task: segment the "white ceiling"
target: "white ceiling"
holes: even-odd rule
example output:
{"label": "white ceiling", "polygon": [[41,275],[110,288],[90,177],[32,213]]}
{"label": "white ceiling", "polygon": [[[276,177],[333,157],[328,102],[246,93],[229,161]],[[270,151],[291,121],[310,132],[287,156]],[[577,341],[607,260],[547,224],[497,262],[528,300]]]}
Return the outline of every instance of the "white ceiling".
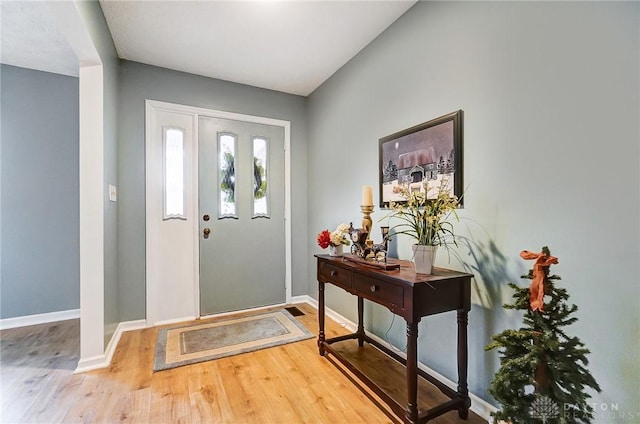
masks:
{"label": "white ceiling", "polygon": [[[234,82],[307,96],[360,51],[414,4],[415,0],[372,1],[368,0],[336,1],[306,1],[300,0],[278,1],[155,1],[99,0],[119,56],[124,59]],[[0,0],[2,17],[2,63],[77,76],[77,59],[51,19],[47,22],[47,2],[12,1]]]}
{"label": "white ceiling", "polygon": [[78,61],[74,52],[53,18],[46,2],[20,1],[12,1],[0,0],[0,63],[26,68],[73,76],[78,76]]}

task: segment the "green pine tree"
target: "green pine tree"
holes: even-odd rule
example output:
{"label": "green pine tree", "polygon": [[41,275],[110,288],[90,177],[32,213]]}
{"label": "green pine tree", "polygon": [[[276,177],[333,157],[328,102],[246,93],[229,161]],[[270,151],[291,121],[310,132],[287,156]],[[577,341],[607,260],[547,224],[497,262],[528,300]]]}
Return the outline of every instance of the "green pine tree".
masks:
{"label": "green pine tree", "polygon": [[[503,308],[524,311],[523,324],[518,330],[509,329],[492,337],[492,342],[486,346],[485,350],[499,349],[500,365],[488,390],[503,408],[494,414],[495,420],[504,420],[514,423],[589,423],[593,418],[593,409],[587,402],[591,395],[584,390],[588,387],[600,393],[600,387],[587,369],[588,361],[586,356],[589,352],[579,338],[567,336],[563,328],[578,320],[573,316],[578,307],[567,303],[569,296],[566,289],[556,287],[554,282],[561,279],[556,275],[549,275],[549,266],[544,266],[544,310],[531,310],[529,287],[520,287],[512,283],[508,285],[515,290],[513,304],[506,304]],[[533,279],[533,269],[521,278]],[[541,249],[543,254],[550,256],[550,250],[546,246]]]}

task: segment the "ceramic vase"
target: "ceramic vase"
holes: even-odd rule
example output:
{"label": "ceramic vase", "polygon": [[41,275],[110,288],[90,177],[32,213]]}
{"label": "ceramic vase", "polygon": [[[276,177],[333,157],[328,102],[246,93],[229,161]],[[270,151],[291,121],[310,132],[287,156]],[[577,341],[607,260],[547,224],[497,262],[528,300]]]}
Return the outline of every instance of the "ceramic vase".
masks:
{"label": "ceramic vase", "polygon": [[331,256],[338,257],[343,256],[343,244],[340,244],[336,246],[330,244],[329,247],[329,255]]}
{"label": "ceramic vase", "polygon": [[416,273],[423,274],[431,274],[437,251],[438,246],[426,245],[416,245],[418,244],[412,246],[413,251],[414,255],[413,259]]}

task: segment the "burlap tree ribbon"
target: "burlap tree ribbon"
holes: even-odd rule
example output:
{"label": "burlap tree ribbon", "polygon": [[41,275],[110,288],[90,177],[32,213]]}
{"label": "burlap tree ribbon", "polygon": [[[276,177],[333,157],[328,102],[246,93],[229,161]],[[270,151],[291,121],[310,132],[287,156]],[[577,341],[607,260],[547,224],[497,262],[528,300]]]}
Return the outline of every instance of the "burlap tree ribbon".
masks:
{"label": "burlap tree ribbon", "polygon": [[530,287],[530,307],[532,311],[543,311],[544,301],[544,286],[545,272],[543,268],[558,263],[558,258],[544,253],[536,253],[524,250],[520,254],[521,258],[528,260],[534,260],[536,261],[533,267],[532,281]]}

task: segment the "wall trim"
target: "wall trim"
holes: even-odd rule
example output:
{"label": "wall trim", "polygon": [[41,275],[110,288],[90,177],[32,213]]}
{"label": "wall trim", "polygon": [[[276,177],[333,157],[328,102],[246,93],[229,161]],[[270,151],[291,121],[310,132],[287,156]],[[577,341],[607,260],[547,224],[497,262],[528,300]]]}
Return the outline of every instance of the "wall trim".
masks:
{"label": "wall trim", "polygon": [[116,330],[107,346],[106,351],[105,349],[106,365],[108,366],[111,362],[116,349],[121,337],[124,332],[129,331],[143,329],[147,327],[146,320],[142,320],[126,321],[118,324]]}
{"label": "wall trim", "polygon": [[109,363],[106,362],[106,358],[105,354],[97,355],[80,359],[74,374],[81,373],[108,367]]}
{"label": "wall trim", "polygon": [[186,322],[194,321],[198,318],[194,315],[190,316],[186,316],[173,319],[158,321],[153,323],[148,326],[150,327],[154,327],[179,323]]}
{"label": "wall trim", "polygon": [[[314,301],[314,299],[308,295],[302,295],[298,296],[292,296],[291,300],[290,301],[291,304],[297,304],[304,303],[313,304],[310,302]],[[314,307],[316,307],[317,310],[317,306]],[[317,301],[316,304],[317,305]]]}
{"label": "wall trim", "polygon": [[0,330],[22,327],[41,324],[80,318],[80,309],[60,311],[24,316],[1,319],[0,322]]}
{"label": "wall trim", "polygon": [[87,358],[82,358],[79,362],[77,367],[74,373],[81,373],[94,370],[108,367],[111,363],[114,354],[121,337],[124,332],[147,328],[146,320],[134,320],[119,323],[105,350],[105,354],[97,355]]}
{"label": "wall trim", "polygon": [[[470,410],[477,414],[482,418],[490,422],[492,421],[491,412],[497,412],[497,408],[478,396],[470,392],[469,396],[472,402]],[[351,321],[325,305],[325,312],[327,316],[351,331],[355,332],[357,328],[357,324]],[[451,389],[456,390],[457,384],[429,367],[422,362],[418,362],[418,368],[426,372],[439,380]],[[366,330],[368,336],[385,346],[394,351],[400,356],[406,359],[406,354],[385,340]],[[318,307],[318,301],[310,296],[299,296],[295,298],[301,303],[305,302],[317,309]]]}

